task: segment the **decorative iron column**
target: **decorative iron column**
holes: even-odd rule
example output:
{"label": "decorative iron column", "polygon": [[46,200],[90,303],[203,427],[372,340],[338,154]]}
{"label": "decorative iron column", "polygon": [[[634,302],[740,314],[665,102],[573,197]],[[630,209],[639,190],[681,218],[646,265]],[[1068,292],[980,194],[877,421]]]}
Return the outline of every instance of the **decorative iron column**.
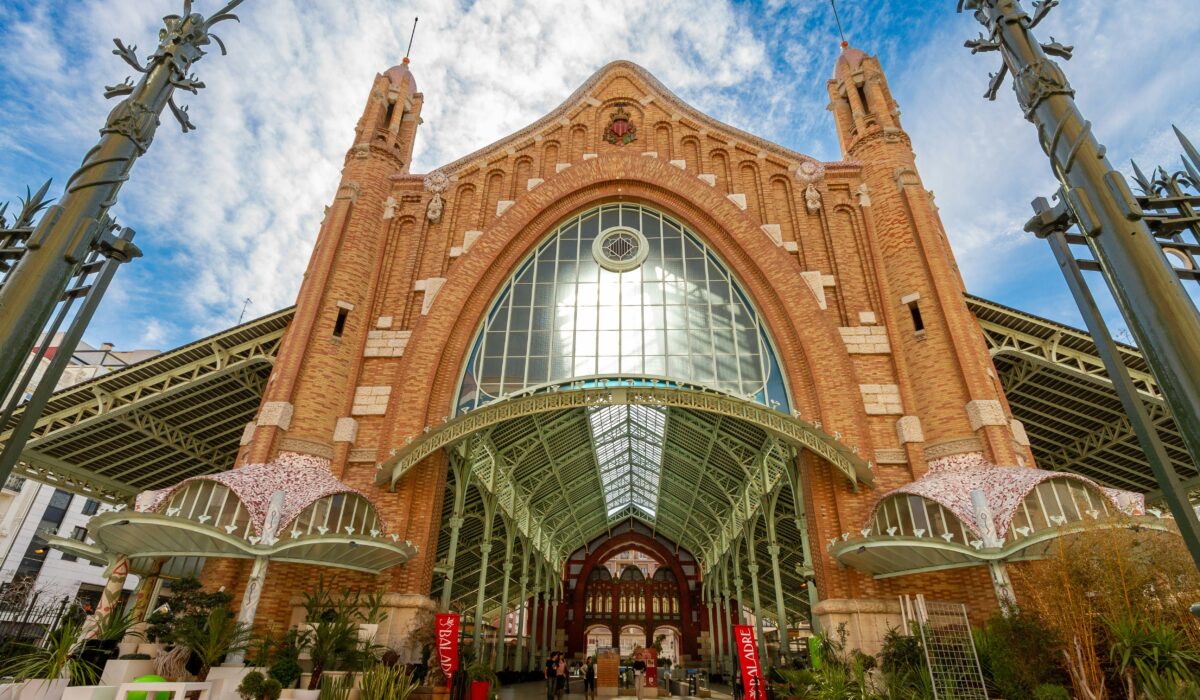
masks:
{"label": "decorative iron column", "polygon": [[776,604],[776,612],[778,619],[778,633],[779,643],[778,660],[781,665],[790,645],[790,636],[787,624],[786,610],[780,566],[780,558],[781,548],[778,542],[776,524],[778,498],[780,491],[776,491],[774,495],[764,505],[764,513],[766,514],[768,549],[770,555]]}
{"label": "decorative iron column", "polygon": [[744,542],[746,549],[746,556],[749,561],[747,569],[750,576],[757,640],[759,658],[765,660],[769,658],[767,653],[758,576],[759,568],[756,545],[751,534],[752,530],[748,529]]}
{"label": "decorative iron column", "polygon": [[728,554],[723,561],[721,570],[722,584],[722,592],[725,608],[725,634],[726,650],[725,657],[727,666],[725,672],[732,674],[735,668],[734,660],[736,656],[735,644],[733,640],[733,609],[729,585],[729,572],[730,560]]}
{"label": "decorative iron column", "polygon": [[529,541],[522,539],[522,560],[521,573],[519,581],[520,587],[517,632],[517,644],[515,652],[514,666],[517,670],[526,669],[525,660],[525,644],[527,635],[525,627],[527,606],[528,608],[527,589],[528,585]]}
{"label": "decorative iron column", "polygon": [[488,575],[489,557],[492,545],[493,525],[495,519],[496,499],[486,493],[481,500],[484,510],[484,526],[480,548],[480,568],[475,608],[475,621],[473,639],[475,658],[480,661],[484,660],[485,656],[482,649],[482,635],[484,623],[483,616],[483,610],[486,597],[485,594]]}
{"label": "decorative iron column", "polygon": [[704,596],[706,604],[709,636],[709,671],[710,675],[715,674],[717,661],[717,653],[718,647],[716,641],[713,610],[712,593],[711,588],[706,581],[704,584]]}
{"label": "decorative iron column", "polygon": [[550,567],[550,562],[546,561],[543,565],[546,571],[545,591],[543,595],[544,610],[542,612],[542,630],[540,663],[543,664],[549,659],[551,618],[552,611],[551,588],[554,584]]}
{"label": "decorative iron column", "polygon": [[[28,237],[14,266],[0,287],[0,397],[8,396],[16,386],[21,371],[69,286],[91,253],[103,247],[118,245],[126,250],[125,258],[139,254],[129,241],[120,244],[110,231],[116,226],[108,214],[137,159],[148,150],[159,124],[159,115],[168,106],[185,132],[195,128],[184,109],[176,106],[172,97],[177,88],[195,93],[205,85],[190,73],[193,64],[205,55],[204,47],[215,41],[225,54],[224,45],[210,29],[221,21],[238,18],[229,12],[242,1],[232,0],[208,18],[191,11],[191,0],[184,0],[184,14],[165,16],[157,48],[144,66],[137,58],[134,49],[115,39],[116,54],[142,75],[138,82],[127,81],[106,88],[105,97],[126,96],[108,116],[97,145],[89,151],[80,167],[70,177],[60,202],[48,208]],[[12,462],[0,463],[0,484],[10,475]],[[57,374],[40,380],[53,387]],[[69,355],[75,347],[63,347],[58,351]]]}
{"label": "decorative iron column", "polygon": [[[989,33],[965,44],[974,52],[1000,51],[1003,67],[993,76],[986,97],[993,100],[1006,74],[1012,72],[1016,97],[1026,117],[1037,128],[1039,140],[1061,185],[1064,202],[1096,260],[1148,365],[1155,376],[1185,444],[1194,461],[1200,460],[1200,316],[1164,255],[1124,177],[1111,167],[1099,142],[1074,102],[1074,93],[1062,69],[1046,55],[1069,59],[1073,48],[1054,41],[1041,45],[1030,32],[1059,2],[1053,0],[1036,3],[1034,16],[1028,15],[1017,0],[960,0],[959,9],[968,8]],[[1151,464],[1174,517],[1182,526],[1195,518],[1172,470],[1164,471],[1153,458]],[[1200,542],[1188,538],[1193,557],[1200,563]],[[1124,372],[1124,367],[1107,363],[1110,376]]]}
{"label": "decorative iron column", "polygon": [[465,499],[471,472],[459,458],[452,456],[451,472],[454,477],[454,500],[450,522],[451,530],[445,569],[445,575],[439,608],[443,612],[448,612],[451,600],[460,530],[464,523],[465,507]]}
{"label": "decorative iron column", "polygon": [[530,604],[531,610],[531,623],[529,633],[530,640],[529,647],[529,655],[526,669],[528,673],[537,669],[538,642],[539,632],[538,624],[539,616],[539,597],[541,592],[542,570],[541,562],[537,562],[535,566],[535,579],[532,599]]}
{"label": "decorative iron column", "polygon": [[504,521],[506,533],[506,539],[505,556],[503,566],[503,579],[500,606],[500,613],[498,621],[495,667],[499,670],[504,670],[506,662],[506,652],[505,645],[509,596],[509,587],[512,570],[512,557],[516,531],[513,522],[506,517]]}

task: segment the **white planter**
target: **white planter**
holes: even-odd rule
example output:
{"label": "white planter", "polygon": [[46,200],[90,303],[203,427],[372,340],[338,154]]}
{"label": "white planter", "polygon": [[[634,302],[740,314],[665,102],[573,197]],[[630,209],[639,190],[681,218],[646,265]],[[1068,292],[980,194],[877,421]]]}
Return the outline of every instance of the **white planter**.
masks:
{"label": "white planter", "polygon": [[29,680],[25,681],[19,695],[20,700],[61,700],[64,690],[68,687],[69,679],[63,678],[51,680]]}
{"label": "white planter", "polygon": [[141,643],[135,639],[131,641],[123,641],[117,644],[118,656],[136,653],[138,648]]}
{"label": "white planter", "polygon": [[153,659],[157,657],[164,649],[165,645],[154,643],[139,643],[137,646],[136,653],[147,654]]}
{"label": "white planter", "polygon": [[207,677],[207,681],[213,683],[213,691],[209,700],[238,700],[237,688],[247,674],[254,670],[266,676],[267,669],[263,668],[248,667],[240,665],[223,665],[211,668]]}
{"label": "white planter", "polygon": [[118,688],[114,685],[99,685],[97,686],[79,686],[69,687],[65,689],[62,696],[62,700],[114,700]]}
{"label": "white planter", "polygon": [[291,700],[319,700],[320,690],[307,690],[291,689]]}
{"label": "white planter", "polygon": [[360,641],[367,642],[373,642],[377,634],[379,626],[378,624],[360,624],[358,627],[358,637]]}
{"label": "white planter", "polygon": [[156,673],[154,660],[131,660],[114,659],[106,661],[100,680],[100,686],[117,686],[124,683],[130,682],[139,677]]}

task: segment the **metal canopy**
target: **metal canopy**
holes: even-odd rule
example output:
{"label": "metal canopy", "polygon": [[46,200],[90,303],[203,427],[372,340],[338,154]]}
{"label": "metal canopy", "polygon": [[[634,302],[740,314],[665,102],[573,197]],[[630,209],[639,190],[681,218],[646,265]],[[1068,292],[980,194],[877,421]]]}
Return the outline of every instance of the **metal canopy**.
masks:
{"label": "metal canopy", "polygon": [[[1088,333],[976,297],[967,296],[967,304],[979,320],[1015,418],[1024,424],[1040,469],[1079,473],[1109,487],[1145,492],[1150,501],[1157,497],[1158,485]],[[1190,460],[1177,427],[1167,411],[1157,384],[1136,347],[1121,346],[1123,359],[1165,446],[1187,488],[1194,490],[1200,487],[1200,469]]]}
{"label": "metal canopy", "polygon": [[[244,427],[255,416],[281,337],[294,312],[291,307],[246,323],[100,377],[54,393],[19,460],[16,473],[69,490],[113,502],[124,502],[142,490],[164,488],[192,476],[231,469]],[[0,437],[2,443],[22,414],[20,409]]]}
{"label": "metal canopy", "polygon": [[[574,551],[625,521],[636,520],[692,553],[706,569],[736,549],[741,561],[747,562],[746,536],[748,532],[760,566],[765,616],[774,619],[776,607],[772,584],[765,506],[769,501],[779,543],[786,609],[794,616],[808,617],[808,605],[800,527],[802,517],[785,472],[794,462],[794,450],[768,431],[745,420],[695,409],[618,404],[599,408],[570,408],[516,417],[474,434],[453,449],[454,459],[471,460],[470,477],[453,574],[451,605],[466,610],[475,605],[489,512],[484,503],[496,488],[522,504],[532,529],[531,553],[557,565]],[[634,497],[614,509],[604,486],[606,445],[623,441],[626,452],[640,449],[629,444],[661,429],[658,451],[662,463],[653,465],[653,476],[635,476]],[[506,576],[513,605],[524,541],[518,537],[507,575],[503,556],[509,524],[515,530],[518,522],[503,506],[493,512],[485,591],[485,617],[490,618],[497,613]],[[442,523],[453,521],[456,485],[451,474],[443,504]],[[613,471],[640,470],[646,463],[619,451]],[[607,410],[613,418],[593,444],[595,413]],[[439,541],[439,570],[445,574],[451,539],[444,532]],[[652,426],[637,425],[639,409]],[[649,491],[649,478],[657,480],[657,489]]]}

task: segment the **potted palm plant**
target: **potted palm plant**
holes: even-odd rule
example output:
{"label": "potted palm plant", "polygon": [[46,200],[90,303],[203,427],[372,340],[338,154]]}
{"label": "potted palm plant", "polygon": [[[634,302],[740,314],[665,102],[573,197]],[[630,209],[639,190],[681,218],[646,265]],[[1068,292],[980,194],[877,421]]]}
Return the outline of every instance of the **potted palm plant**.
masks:
{"label": "potted palm plant", "polygon": [[484,662],[476,662],[468,665],[467,672],[471,682],[470,691],[470,700],[492,700],[498,696],[499,680],[494,670]]}
{"label": "potted palm plant", "polygon": [[25,651],[7,660],[0,673],[11,676],[21,683],[20,700],[58,700],[71,682],[77,685],[94,685],[99,676],[99,668],[78,656],[79,644],[78,640],[83,626],[78,619],[69,614],[64,616],[56,628],[50,631],[43,645],[30,644]]}
{"label": "potted palm plant", "polygon": [[206,680],[212,667],[219,663],[229,653],[246,649],[253,637],[250,628],[238,622],[226,608],[214,608],[201,623],[191,618],[177,626],[174,632],[174,638],[177,644],[191,651],[199,666],[196,677],[200,681]]}

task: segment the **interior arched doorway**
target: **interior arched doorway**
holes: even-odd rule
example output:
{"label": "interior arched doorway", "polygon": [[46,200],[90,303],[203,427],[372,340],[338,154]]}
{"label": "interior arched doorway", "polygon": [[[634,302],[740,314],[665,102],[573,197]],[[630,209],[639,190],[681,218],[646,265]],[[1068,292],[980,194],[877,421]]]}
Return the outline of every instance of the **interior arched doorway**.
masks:
{"label": "interior arched doorway", "polygon": [[636,625],[626,625],[621,628],[619,640],[619,649],[621,657],[624,658],[631,656],[635,649],[647,647],[647,640],[646,633],[643,627]]}
{"label": "interior arched doorway", "polygon": [[599,651],[614,647],[614,643],[612,630],[607,625],[592,625],[585,631],[586,645],[585,656],[596,656]]}
{"label": "interior arched doorway", "polygon": [[668,659],[672,666],[678,666],[681,659],[682,639],[680,631],[675,626],[663,625],[656,628],[653,633],[652,638],[655,644],[661,644],[659,656]]}

